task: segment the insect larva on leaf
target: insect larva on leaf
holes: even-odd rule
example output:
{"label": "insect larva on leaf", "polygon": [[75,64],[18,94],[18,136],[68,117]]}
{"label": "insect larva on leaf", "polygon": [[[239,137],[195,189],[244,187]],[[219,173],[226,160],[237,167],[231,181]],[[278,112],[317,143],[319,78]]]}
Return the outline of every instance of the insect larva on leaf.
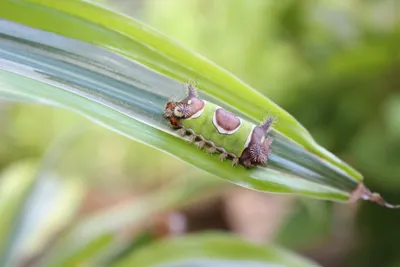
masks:
{"label": "insect larva on leaf", "polygon": [[182,136],[189,135],[189,139],[192,143],[199,139],[197,145],[201,148],[205,147],[209,153],[221,153],[220,159],[224,160],[228,158],[232,159],[232,165],[240,164],[246,167],[252,167],[260,165],[266,165],[267,163],[273,140],[269,135],[274,119],[271,117],[267,118],[264,122],[257,126],[210,102],[198,98],[196,88],[191,84],[187,85],[188,92],[187,97],[180,101],[171,101],[166,104],[164,114],[170,121],[171,126],[178,129],[178,133]]}

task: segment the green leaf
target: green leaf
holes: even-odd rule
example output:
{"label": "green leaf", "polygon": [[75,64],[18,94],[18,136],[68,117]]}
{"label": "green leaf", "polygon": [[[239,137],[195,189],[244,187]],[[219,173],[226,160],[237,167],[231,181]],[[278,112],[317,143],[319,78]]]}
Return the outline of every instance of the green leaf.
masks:
{"label": "green leaf", "polygon": [[1,266],[18,266],[42,253],[51,240],[53,240],[60,230],[66,227],[75,213],[82,196],[82,188],[77,180],[71,179],[63,181],[56,177],[51,173],[38,172],[38,165],[32,161],[23,161],[10,166],[2,175],[0,179],[0,260]]}
{"label": "green leaf", "polygon": [[76,213],[83,195],[83,189],[80,181],[71,177],[65,180],[61,179],[52,173],[46,173],[37,178],[38,179],[29,197],[29,201],[24,204],[24,214],[21,215],[18,221],[18,226],[16,231],[18,234],[15,239],[11,255],[12,266],[19,266],[25,262],[30,260],[48,250],[48,247],[60,233],[60,231],[66,228],[74,217]]}
{"label": "green leaf", "polygon": [[84,192],[81,180],[72,177],[62,180],[53,170],[55,164],[59,161],[61,156],[70,143],[76,139],[77,135],[81,133],[81,127],[58,138],[50,148],[39,164],[32,161],[21,162],[10,167],[4,172],[0,186],[0,224],[3,234],[0,229],[0,260],[1,266],[21,266],[43,253],[60,232],[68,226],[75,214],[80,204]]}
{"label": "green leaf", "polygon": [[264,246],[252,244],[237,237],[225,234],[217,233],[208,233],[206,234],[190,235],[183,237],[156,242],[136,251],[112,266],[115,267],[136,266],[147,267],[186,267],[191,266],[195,267],[210,266],[216,266],[237,267],[241,266],[262,267],[276,267],[280,266],[295,267],[301,267],[318,266],[317,264],[290,253],[280,248],[269,245]]}
{"label": "green leaf", "polygon": [[22,161],[14,164],[7,168],[2,174],[0,178],[0,255],[0,265],[4,267],[9,260],[11,249],[17,234],[16,227],[24,209],[24,205],[29,196],[34,184],[36,172],[36,164],[31,161]]}
{"label": "green leaf", "polygon": [[[166,152],[202,169],[239,185],[261,191],[300,194],[334,200],[347,200],[363,178],[356,171],[316,144],[305,129],[289,114],[232,75],[206,60],[139,22],[88,1],[6,0],[1,3],[0,16],[14,22],[27,25],[36,29],[5,21],[0,22],[1,41],[0,45],[1,81],[0,94],[29,99],[70,109],[87,116],[113,130]],[[183,81],[189,78],[197,78],[202,96],[240,114],[255,123],[269,112],[277,116],[279,120],[273,133],[275,140],[268,168],[246,169],[242,167],[233,168],[229,162],[219,162],[216,156],[210,156],[178,138],[161,114],[165,104],[171,96],[182,97],[183,91],[180,85],[172,79]]]}
{"label": "green leaf", "polygon": [[[190,163],[219,176],[241,185],[260,190],[276,192],[287,192],[307,194],[307,195],[332,199],[346,199],[346,193],[327,187],[323,187],[304,179],[299,179],[287,173],[264,168],[259,168],[250,172],[243,167],[233,168],[229,162],[221,163],[216,156],[211,156],[199,150],[194,146],[172,135],[127,116],[102,104],[96,103],[80,96],[37,81],[29,78],[20,76],[10,72],[2,71],[0,73],[1,80],[0,81],[1,90],[32,96],[35,95],[39,101],[56,105],[64,105],[69,108],[85,115],[105,125],[122,134],[136,139],[161,149],[181,158]],[[157,126],[163,126],[159,122]]]}
{"label": "green leaf", "polygon": [[296,202],[294,207],[290,214],[285,218],[278,231],[275,238],[275,242],[291,249],[300,249],[309,251],[313,248],[317,247],[320,243],[324,242],[332,233],[333,224],[334,218],[332,206],[332,203],[322,201],[318,201],[310,199],[303,199],[303,200]]}
{"label": "green leaf", "polygon": [[126,249],[132,241],[130,234],[122,239],[120,233],[129,228],[139,225],[153,216],[167,210],[175,209],[208,193],[214,192],[219,188],[217,180],[209,178],[207,179],[202,175],[197,174],[192,177],[190,183],[175,182],[138,199],[136,198],[131,201],[126,201],[124,204],[109,208],[83,218],[67,231],[63,237],[48,252],[48,254],[41,263],[42,266],[69,266],[72,262],[77,265],[90,263],[96,266],[110,260]]}
{"label": "green leaf", "polygon": [[315,143],[309,133],[290,115],[270,100],[264,97],[231,74],[205,59],[139,22],[107,9],[95,2],[75,0],[70,1],[26,0],[13,1],[7,0],[3,5],[1,16],[10,20],[44,30],[61,34],[65,36],[97,45],[132,59],[154,70],[181,81],[196,78],[199,82],[199,87],[206,93],[236,108],[258,122],[269,112],[279,117],[279,123],[275,128],[290,138],[354,176],[358,180],[362,179],[360,174]]}

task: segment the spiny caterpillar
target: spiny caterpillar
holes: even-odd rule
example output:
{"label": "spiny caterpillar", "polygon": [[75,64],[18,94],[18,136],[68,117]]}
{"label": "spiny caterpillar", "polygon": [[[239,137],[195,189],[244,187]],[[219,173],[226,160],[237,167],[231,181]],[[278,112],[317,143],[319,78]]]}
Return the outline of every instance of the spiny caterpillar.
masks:
{"label": "spiny caterpillar", "polygon": [[180,101],[172,101],[167,103],[164,110],[164,114],[169,120],[172,128],[178,129],[178,134],[182,136],[188,135],[189,142],[195,142],[199,148],[207,148],[208,153],[220,153],[221,162],[228,158],[232,159],[232,165],[240,164],[246,167],[252,167],[260,165],[264,165],[267,163],[273,139],[269,134],[274,119],[270,117],[261,124],[257,126],[235,115],[212,103],[198,98],[196,88],[191,84],[187,85],[188,92],[187,97]]}

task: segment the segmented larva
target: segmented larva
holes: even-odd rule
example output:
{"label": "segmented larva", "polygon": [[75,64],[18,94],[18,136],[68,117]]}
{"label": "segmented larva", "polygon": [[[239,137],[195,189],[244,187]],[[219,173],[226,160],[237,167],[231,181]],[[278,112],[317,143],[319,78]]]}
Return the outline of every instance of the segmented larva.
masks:
{"label": "segmented larva", "polygon": [[171,101],[166,104],[164,111],[164,115],[169,119],[171,126],[177,130],[179,135],[183,136],[187,136],[189,141],[197,144],[198,148],[206,148],[208,153],[220,153],[220,159],[223,160],[230,158],[232,161],[232,165],[240,164],[246,167],[250,167],[267,164],[268,159],[273,139],[269,134],[274,120],[272,117],[267,118],[264,122],[257,126],[237,116],[210,102],[198,98],[196,88],[191,84],[187,84],[188,94],[186,98],[181,101]]}

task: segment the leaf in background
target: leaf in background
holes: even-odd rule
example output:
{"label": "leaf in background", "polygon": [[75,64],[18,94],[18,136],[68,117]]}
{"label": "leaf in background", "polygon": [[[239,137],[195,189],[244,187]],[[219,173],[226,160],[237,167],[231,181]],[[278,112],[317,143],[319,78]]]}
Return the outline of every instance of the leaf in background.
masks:
{"label": "leaf in background", "polygon": [[19,266],[32,258],[39,255],[42,251],[51,241],[70,221],[79,205],[82,194],[82,188],[79,181],[72,179],[62,180],[49,173],[37,175],[38,170],[37,165],[30,161],[16,163],[8,168],[3,174],[1,178],[0,191],[0,260],[1,266]]}
{"label": "leaf in background", "polygon": [[302,249],[304,250],[316,247],[325,239],[329,237],[333,230],[333,219],[332,203],[322,201],[318,201],[310,199],[303,199],[303,200],[296,202],[294,209],[285,219],[281,226],[275,238],[275,242],[292,249]]}
{"label": "leaf in background", "polygon": [[59,161],[61,156],[65,150],[76,138],[81,132],[82,127],[59,137],[50,148],[43,158],[40,164],[26,163],[21,163],[4,174],[2,181],[4,190],[0,195],[4,197],[0,202],[0,211],[5,221],[0,228],[5,230],[8,234],[0,234],[0,243],[6,244],[8,248],[0,251],[1,266],[18,266],[23,265],[41,254],[46,247],[50,245],[52,240],[68,225],[74,216],[80,204],[84,191],[81,181],[72,177],[68,177],[68,179],[61,179],[55,173],[53,169],[55,164]]}
{"label": "leaf in background", "polygon": [[67,227],[76,213],[77,209],[80,205],[83,194],[83,189],[80,181],[71,177],[68,179],[62,179],[51,173],[41,175],[30,196],[24,208],[25,212],[20,218],[16,238],[11,255],[12,259],[12,266],[18,266],[29,261],[47,250],[47,248],[66,226]]}
{"label": "leaf in background", "polygon": [[0,181],[0,265],[4,267],[9,259],[9,255],[12,248],[13,241],[17,233],[15,228],[24,210],[24,204],[28,198],[34,184],[36,171],[36,166],[35,162],[29,161],[22,162],[19,162],[12,165],[1,174]]}
{"label": "leaf in background", "polygon": [[41,262],[41,266],[66,266],[84,264],[90,263],[95,266],[107,262],[126,249],[135,237],[136,233],[129,234],[126,230],[133,227],[137,227],[156,214],[162,212],[177,208],[187,204],[201,196],[204,196],[218,190],[220,182],[212,178],[204,179],[205,177],[201,175],[193,175],[189,183],[175,182],[151,193],[143,197],[137,198],[114,207],[84,217],[65,233],[64,237],[48,251],[48,256]]}
{"label": "leaf in background", "polygon": [[[4,94],[34,99],[39,102],[61,106],[74,110],[120,133],[174,155],[195,166],[240,185],[260,191],[294,193],[335,200],[347,200],[355,189],[359,189],[353,198],[371,198],[377,202],[382,201],[359,184],[362,179],[360,174],[315,143],[307,132],[292,116],[233,76],[198,55],[191,52],[137,21],[87,1],[9,0],[1,2],[0,15],[6,19],[48,31],[44,32],[1,20],[0,29],[3,34],[0,48],[1,62],[1,90]],[[210,156],[179,139],[168,126],[161,114],[164,106],[170,96],[182,96],[183,92],[177,83],[159,73],[182,81],[192,77],[198,79],[202,91],[208,94],[203,96],[243,115],[254,122],[258,121],[269,111],[280,118],[276,127],[274,148],[268,168],[248,170],[241,167],[232,168],[229,162],[220,163],[215,156]],[[55,35],[51,32],[97,45],[114,53],[78,41]]]}
{"label": "leaf in background", "polygon": [[276,267],[280,266],[293,267],[303,267],[318,266],[317,264],[281,249],[270,245],[263,245],[263,246],[252,244],[237,237],[225,234],[217,233],[208,233],[206,234],[188,235],[184,237],[164,240],[155,243],[142,248],[116,263],[113,267],[137,266],[146,267],[189,267],[217,266],[236,267],[242,266],[261,267]]}

